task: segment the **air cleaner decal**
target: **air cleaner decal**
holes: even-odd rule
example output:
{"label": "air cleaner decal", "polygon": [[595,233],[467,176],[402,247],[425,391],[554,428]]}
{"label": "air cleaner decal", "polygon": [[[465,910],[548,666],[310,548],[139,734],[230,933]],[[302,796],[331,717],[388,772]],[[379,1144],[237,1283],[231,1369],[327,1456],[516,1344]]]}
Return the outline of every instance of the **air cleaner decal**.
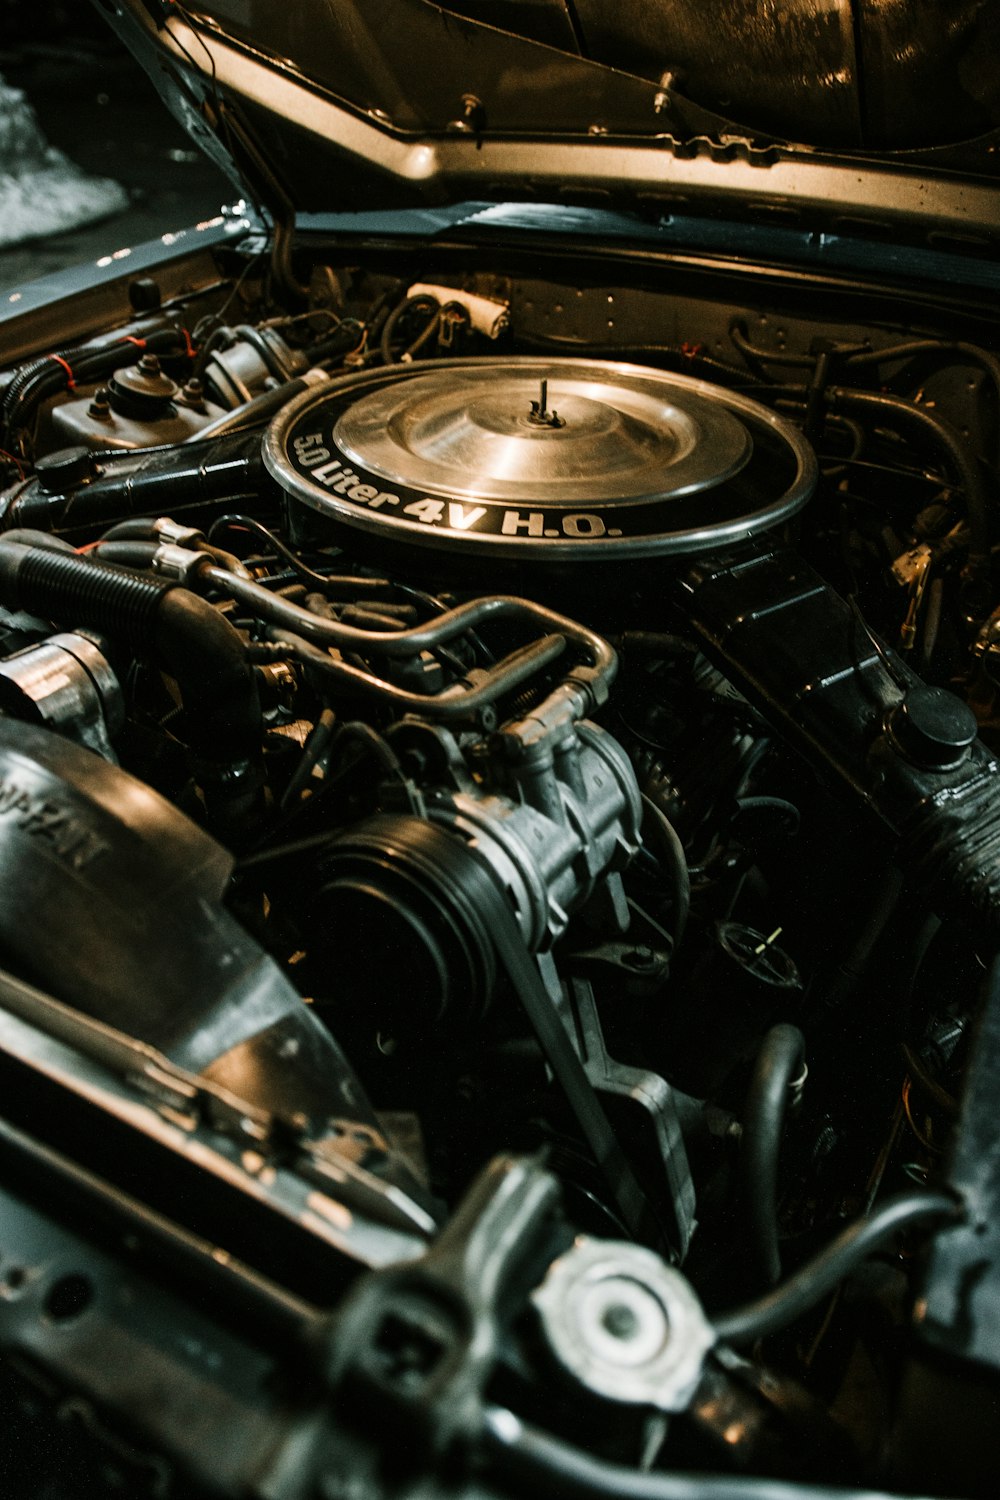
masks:
{"label": "air cleaner decal", "polygon": [[[428,494],[397,485],[393,490],[382,489],[383,480],[358,465],[350,467],[322,431],[310,431],[293,436],[289,446],[292,465],[303,478],[357,507],[371,510],[394,509],[410,523],[460,534],[477,534],[538,540],[584,540],[623,536],[622,526],[612,526],[601,512],[567,512],[563,509],[518,508],[493,499]],[[613,519],[623,520],[620,510]]]}

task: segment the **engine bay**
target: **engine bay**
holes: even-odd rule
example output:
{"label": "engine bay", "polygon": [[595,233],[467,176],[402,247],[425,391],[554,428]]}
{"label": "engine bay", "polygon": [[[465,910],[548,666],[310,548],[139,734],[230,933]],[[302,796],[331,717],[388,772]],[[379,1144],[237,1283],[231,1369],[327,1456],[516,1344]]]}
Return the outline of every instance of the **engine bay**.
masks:
{"label": "engine bay", "polygon": [[[1000,605],[995,570],[999,367],[986,295],[580,243],[365,240],[316,232],[296,246],[226,246],[119,285],[129,309],[76,315],[71,339],[24,315],[18,355],[0,373],[0,769],[3,1114],[0,1173],[11,1233],[0,1245],[0,1336],[7,1407],[33,1413],[32,1474],[52,1465],[46,1497],[104,1494],[110,1472],[128,1496],[540,1493],[747,1496],[828,1494],[830,1484],[964,1495],[990,1494],[1000,1235],[995,1192],[996,913],[1000,907]],[[187,1355],[167,1354],[166,1329],[191,1317]]]}

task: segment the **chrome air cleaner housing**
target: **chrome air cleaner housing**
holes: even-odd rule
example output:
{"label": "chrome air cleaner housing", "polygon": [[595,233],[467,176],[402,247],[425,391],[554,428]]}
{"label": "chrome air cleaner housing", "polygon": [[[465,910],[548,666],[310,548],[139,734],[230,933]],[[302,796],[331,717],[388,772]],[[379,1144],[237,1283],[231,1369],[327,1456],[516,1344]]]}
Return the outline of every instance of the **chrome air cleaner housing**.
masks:
{"label": "chrome air cleaner housing", "polygon": [[308,391],[280,411],[264,438],[264,463],[293,504],[310,508],[313,520],[389,543],[407,543],[471,557],[540,561],[621,561],[713,549],[773,527],[800,509],[815,488],[816,462],[810,446],[788,422],[747,397],[697,379],[610,361],[565,358],[492,357],[412,363],[361,372]]}

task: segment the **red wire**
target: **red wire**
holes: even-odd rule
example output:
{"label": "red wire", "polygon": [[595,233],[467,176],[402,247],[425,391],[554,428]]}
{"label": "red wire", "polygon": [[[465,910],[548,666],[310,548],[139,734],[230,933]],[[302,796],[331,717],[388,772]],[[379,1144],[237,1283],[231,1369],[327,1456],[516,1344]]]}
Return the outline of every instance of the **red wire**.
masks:
{"label": "red wire", "polygon": [[59,364],[66,371],[67,377],[67,387],[71,390],[75,390],[76,384],[72,369],[67,361],[57,354],[51,354],[47,357]]}
{"label": "red wire", "polygon": [[147,340],[134,336],[124,336],[121,340],[123,342],[130,342],[140,349],[145,349],[147,346]]}
{"label": "red wire", "polygon": [[25,471],[23,465],[17,456],[6,450],[0,449],[0,458],[6,458],[15,465],[22,480],[25,478]]}
{"label": "red wire", "polygon": [[186,345],[186,350],[188,357],[194,359],[196,356],[196,350],[189,333],[185,327],[180,329],[184,337]]}

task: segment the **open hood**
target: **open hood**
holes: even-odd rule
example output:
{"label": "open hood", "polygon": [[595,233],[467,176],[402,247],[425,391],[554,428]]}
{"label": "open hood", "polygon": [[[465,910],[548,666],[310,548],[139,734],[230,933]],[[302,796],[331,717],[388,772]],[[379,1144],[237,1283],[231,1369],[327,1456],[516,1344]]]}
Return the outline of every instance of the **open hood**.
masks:
{"label": "open hood", "polygon": [[172,109],[253,199],[277,215],[488,199],[611,203],[656,215],[684,205],[730,214],[783,218],[814,230],[891,232],[894,238],[956,241],[970,249],[1000,239],[1000,0],[934,0],[915,8],[899,0],[799,0],[774,8],[749,0],[621,0],[613,5],[577,0],[459,0],[446,7],[421,0],[303,0],[280,6],[264,0],[208,0],[183,6],[166,0],[100,0]]}

